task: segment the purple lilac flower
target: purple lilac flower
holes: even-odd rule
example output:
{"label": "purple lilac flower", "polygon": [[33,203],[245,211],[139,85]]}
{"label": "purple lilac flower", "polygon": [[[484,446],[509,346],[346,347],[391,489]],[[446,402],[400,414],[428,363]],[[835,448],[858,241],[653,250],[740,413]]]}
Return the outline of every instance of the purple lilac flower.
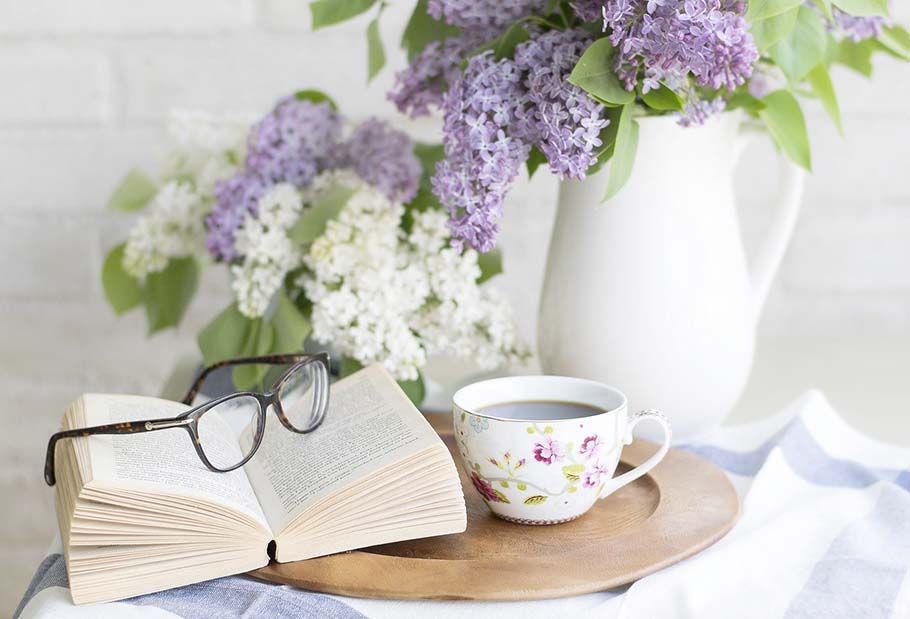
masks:
{"label": "purple lilac flower", "polygon": [[803,5],[813,9],[822,17],[828,30],[857,43],[880,35],[883,27],[887,26],[890,22],[886,17],[872,16],[865,17],[852,15],[836,7],[830,7],[834,20],[829,19],[817,4],[809,0],[804,0]]}
{"label": "purple lilac flower", "polygon": [[745,82],[759,57],[744,17],[746,4],[740,0],[606,0],[603,4],[604,30],[610,29],[610,41],[616,49],[616,71],[628,90],[632,90],[638,81],[639,72],[643,72],[642,89],[646,92],[659,87],[661,80],[676,90],[682,90],[690,73],[699,86],[732,90]]}
{"label": "purple lilac flower", "polygon": [[463,242],[480,251],[488,251],[494,247],[504,197],[518,173],[519,165],[529,156],[530,144],[508,134],[509,127],[520,118],[526,102],[521,75],[512,59],[494,60],[492,53],[488,52],[471,58],[462,76],[453,83],[443,100],[444,120],[443,139],[446,157],[438,163],[432,182],[434,191],[450,214],[449,226],[453,235],[453,243],[458,247]]}
{"label": "purple lilac flower", "polygon": [[208,231],[206,242],[209,252],[217,259],[229,261],[235,259],[234,235],[247,213],[256,214],[258,199],[267,191],[269,184],[256,174],[239,173],[231,177],[217,182],[214,188],[215,205],[205,221]]}
{"label": "purple lilac flower", "polygon": [[427,10],[429,14],[437,20],[444,19],[448,24],[459,27],[464,31],[484,31],[488,34],[494,36],[502,29],[519,18],[543,10],[547,0],[498,0],[494,2],[487,0],[429,0]]}
{"label": "purple lilac flower", "polygon": [[833,9],[834,23],[829,26],[832,29],[839,32],[847,38],[856,43],[879,36],[884,26],[888,25],[888,21],[885,18],[876,16],[868,17],[861,17],[850,15],[835,7]]}
{"label": "purple lilac flower", "polygon": [[569,83],[568,77],[580,57],[594,38],[583,29],[564,31],[551,30],[516,47],[515,62],[526,75],[524,82],[531,105],[526,112],[525,139],[535,144],[547,158],[550,170],[560,178],[584,178],[586,171],[596,160],[595,149],[602,144],[598,134],[610,122],[603,117],[604,107],[580,88]]}
{"label": "purple lilac flower", "polygon": [[477,46],[475,41],[467,36],[449,38],[442,42],[432,42],[425,47],[406,68],[396,74],[394,88],[388,95],[389,100],[393,102],[400,112],[408,114],[412,117],[428,115],[432,106],[441,106],[444,95],[450,84],[459,77],[461,60],[469,51]]}
{"label": "purple lilac flower", "polygon": [[248,140],[248,152],[244,169],[233,176],[217,182],[214,189],[215,205],[206,220],[208,250],[217,259],[229,262],[239,258],[235,248],[235,232],[242,224],[247,214],[257,215],[258,200],[276,183],[289,182],[300,188],[307,187],[318,173],[335,168],[351,168],[367,182],[377,187],[392,200],[408,201],[416,194],[422,170],[413,150],[413,143],[406,134],[392,129],[379,120],[371,119],[361,124],[344,143],[339,143],[342,119],[328,104],[297,100],[293,96],[282,98],[271,112],[251,128]]}
{"label": "purple lilac flower", "polygon": [[270,113],[252,127],[248,139],[247,170],[271,182],[288,182],[300,187],[308,185],[318,172],[320,160],[338,140],[341,130],[341,117],[327,102],[318,103],[298,100],[292,95],[281,99]]}
{"label": "purple lilac flower", "polygon": [[692,91],[689,94],[683,107],[683,111],[677,115],[678,123],[684,127],[690,127],[704,124],[707,119],[713,115],[721,113],[726,107],[726,100],[720,96],[714,97],[713,99],[705,98]]}
{"label": "purple lilac flower", "polygon": [[435,192],[450,213],[450,227],[457,247],[463,243],[483,253],[494,247],[504,198],[532,146],[537,146],[548,159],[550,169],[560,177],[582,178],[596,158],[594,152],[601,143],[597,135],[609,123],[603,116],[604,107],[566,79],[592,37],[585,30],[568,31],[550,31],[517,45],[514,59],[495,60],[490,52],[471,58],[463,75],[454,81],[444,98],[444,142],[447,157],[438,164],[432,183]]}
{"label": "purple lilac flower", "polygon": [[580,20],[590,22],[600,22],[602,19],[602,14],[604,6],[604,0],[577,0],[570,3],[576,15]]}
{"label": "purple lilac flower", "polygon": [[414,145],[408,135],[392,128],[386,122],[373,118],[359,125],[345,142],[338,147],[333,167],[347,167],[352,169],[364,180],[379,189],[393,201],[407,202],[416,194],[422,171],[420,163],[414,153]]}
{"label": "purple lilac flower", "polygon": [[546,0],[502,0],[496,3],[485,0],[430,0],[427,9],[431,16],[461,29],[461,35],[441,41],[430,42],[410,63],[406,68],[396,74],[395,85],[388,97],[401,112],[416,117],[429,114],[431,107],[441,107],[444,94],[461,73],[461,63],[468,54],[485,43],[500,35],[504,28],[519,18],[543,9]]}

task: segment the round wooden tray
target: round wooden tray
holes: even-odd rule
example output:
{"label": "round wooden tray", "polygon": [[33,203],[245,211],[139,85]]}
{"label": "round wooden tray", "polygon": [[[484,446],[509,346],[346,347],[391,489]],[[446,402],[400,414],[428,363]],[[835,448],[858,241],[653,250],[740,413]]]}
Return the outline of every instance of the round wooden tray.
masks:
{"label": "round wooden tray", "polygon": [[[468,524],[466,533],[389,544],[292,563],[273,563],[249,574],[255,578],[327,593],[371,598],[422,599],[520,600],[562,597],[598,591],[624,585],[697,553],[721,538],[736,522],[740,508],[738,496],[723,472],[713,464],[693,454],[674,449],[648,474],[595,505],[587,514],[572,522],[549,526],[530,526],[508,523],[493,516],[471,485],[458,464],[467,504]],[[621,468],[638,465],[656,450],[656,445],[638,440],[622,451]],[[446,441],[455,456],[450,415],[429,414],[428,419]]]}

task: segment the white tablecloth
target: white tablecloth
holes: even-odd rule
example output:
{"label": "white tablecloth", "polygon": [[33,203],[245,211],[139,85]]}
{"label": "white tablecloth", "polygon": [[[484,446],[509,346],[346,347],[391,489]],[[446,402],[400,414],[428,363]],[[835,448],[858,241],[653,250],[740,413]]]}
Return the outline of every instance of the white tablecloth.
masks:
{"label": "white tablecloth", "polygon": [[743,499],[742,519],[724,539],[700,554],[618,590],[556,600],[506,603],[371,600],[321,595],[235,576],[109,604],[76,607],[71,604],[58,540],[51,548],[24,597],[17,616],[32,618],[194,618],[387,617],[514,617],[523,619],[554,616],[638,617],[845,618],[910,617],[910,450],[875,442],[847,426],[819,392],[809,392],[775,416],[750,425],[720,428],[686,448],[717,463],[727,472]]}

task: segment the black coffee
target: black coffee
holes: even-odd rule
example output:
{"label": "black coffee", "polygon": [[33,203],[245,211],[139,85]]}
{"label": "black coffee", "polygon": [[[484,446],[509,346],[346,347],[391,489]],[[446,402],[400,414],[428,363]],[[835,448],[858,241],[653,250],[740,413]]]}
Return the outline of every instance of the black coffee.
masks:
{"label": "black coffee", "polygon": [[478,410],[482,414],[503,419],[514,419],[534,421],[559,420],[582,418],[600,414],[607,411],[603,409],[584,404],[565,401],[538,401],[516,401],[490,405]]}

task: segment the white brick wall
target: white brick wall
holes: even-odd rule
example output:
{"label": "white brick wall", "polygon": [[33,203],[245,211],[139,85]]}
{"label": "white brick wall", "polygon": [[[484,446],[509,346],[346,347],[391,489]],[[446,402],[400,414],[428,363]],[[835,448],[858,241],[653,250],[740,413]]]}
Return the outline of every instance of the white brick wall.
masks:
{"label": "white brick wall", "polygon": [[[368,87],[365,82],[365,17],[343,26],[310,33],[307,0],[160,0],[140,3],[117,0],[0,0],[0,277],[0,385],[3,427],[18,429],[4,437],[0,451],[0,493],[27,491],[33,496],[4,529],[0,562],[22,566],[0,591],[0,615],[6,616],[31,567],[23,558],[43,546],[54,525],[40,477],[44,443],[68,400],[86,389],[155,393],[177,356],[195,351],[194,333],[227,298],[223,276],[210,272],[183,328],[146,339],[143,316],[136,313],[117,319],[103,300],[97,276],[104,251],[121,238],[131,218],[102,210],[111,189],[128,166],[139,163],[151,171],[165,146],[161,122],[171,106],[262,113],[277,96],[300,86],[326,89],[354,118],[373,114],[396,120],[424,140],[435,136],[434,121],[409,122],[397,115],[383,95],[393,80],[388,68]],[[842,70],[836,73],[848,136],[842,140],[817,108],[810,111],[816,173],[809,179],[803,215],[761,325],[762,332],[833,334],[845,331],[885,335],[910,329],[910,189],[906,170],[910,161],[909,66],[882,58],[872,84]],[[557,182],[541,173],[532,183],[520,182],[509,200],[503,235],[507,273],[499,284],[522,310],[522,329],[530,337],[554,207]],[[772,149],[764,144],[748,154],[741,174],[744,237],[748,248],[755,248],[767,219],[763,206],[774,170]],[[382,25],[391,67],[402,66],[402,55],[394,49],[410,3],[400,1],[387,9]],[[910,4],[894,3],[903,21],[910,21]]]}
{"label": "white brick wall", "polygon": [[31,0],[24,2],[5,0],[1,5],[3,18],[0,22],[0,34],[9,35],[37,34],[42,35],[131,34],[164,33],[185,34],[211,33],[231,29],[247,29],[251,24],[254,8],[252,0],[157,0],[153,2],[130,3],[119,0],[81,0],[77,2],[62,2],[58,0]]}
{"label": "white brick wall", "polygon": [[7,125],[35,125],[88,122],[103,123],[111,121],[112,112],[111,60],[103,54],[56,44],[53,40],[39,42],[12,43],[0,46],[0,83],[5,84],[4,95],[0,100],[0,123]]}

